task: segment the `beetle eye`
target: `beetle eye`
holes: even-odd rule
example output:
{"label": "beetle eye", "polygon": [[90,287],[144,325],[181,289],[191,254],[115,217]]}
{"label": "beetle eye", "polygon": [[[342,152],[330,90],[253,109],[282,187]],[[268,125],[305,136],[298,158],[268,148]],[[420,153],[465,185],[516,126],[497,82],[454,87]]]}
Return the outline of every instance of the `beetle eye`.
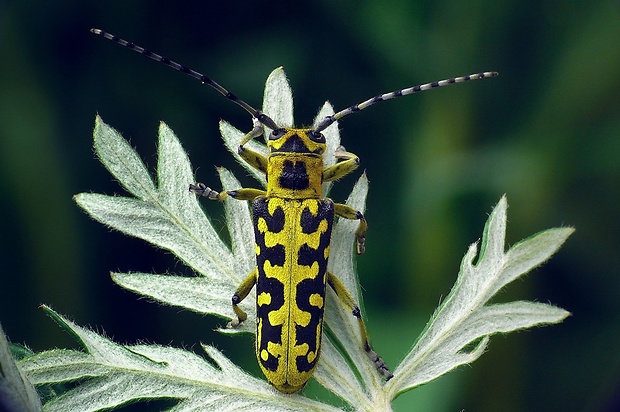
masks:
{"label": "beetle eye", "polygon": [[324,136],[322,133],[311,130],[308,134],[309,138],[313,141],[317,143],[325,143],[326,141]]}
{"label": "beetle eye", "polygon": [[273,130],[269,137],[270,140],[276,140],[280,138],[284,135],[286,131],[284,129],[280,128],[280,129]]}

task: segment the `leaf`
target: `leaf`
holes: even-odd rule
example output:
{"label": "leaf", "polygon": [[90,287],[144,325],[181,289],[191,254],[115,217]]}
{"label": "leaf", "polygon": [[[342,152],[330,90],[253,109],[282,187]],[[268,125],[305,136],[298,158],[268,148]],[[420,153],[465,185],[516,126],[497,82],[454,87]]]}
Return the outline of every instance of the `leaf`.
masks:
{"label": "leaf", "polygon": [[16,363],[12,356],[9,348],[9,344],[3,329],[0,324],[0,410],[6,410],[14,412],[33,412],[42,410],[42,406],[38,394],[27,376]]}
{"label": "leaf", "polygon": [[484,231],[481,251],[477,264],[473,263],[477,250],[477,244],[472,244],[463,259],[457,281],[446,299],[435,313],[421,336],[394,373],[395,377],[385,386],[391,397],[428,382],[461,365],[472,362],[484,353],[490,334],[503,333],[543,324],[559,323],[569,315],[567,311],[550,305],[530,302],[516,302],[501,304],[489,304],[489,300],[502,288],[515,279],[543,263],[555,253],[573,231],[573,228],[556,228],[539,233],[515,245],[508,252],[504,252],[507,202],[504,196],[490,215]]}
{"label": "leaf", "polygon": [[282,67],[278,67],[270,74],[266,82],[265,91],[263,101],[263,110],[279,127],[294,127],[293,112],[293,104],[292,91]]}
{"label": "leaf", "polygon": [[76,202],[95,219],[108,226],[125,233],[145,240],[155,245],[169,250],[200,274],[211,273],[224,274],[235,279],[241,278],[229,270],[234,258],[202,211],[196,197],[188,191],[188,184],[194,181],[189,161],[177,138],[165,124],[161,123],[159,137],[159,152],[158,189],[154,186],[146,168],[133,149],[127,144],[119,133],[107,125],[97,115],[94,135],[96,152],[102,162],[128,191],[137,198],[131,198],[82,193],[74,197]]}
{"label": "leaf", "polygon": [[131,402],[159,399],[178,399],[175,411],[233,410],[238,411],[333,411],[337,409],[300,396],[285,396],[278,393],[264,381],[250,376],[230,362],[216,348],[209,346],[202,347],[211,361],[188,351],[170,347],[151,345],[123,346],[71,322],[48,307],[42,307],[51,317],[80,341],[85,352],[70,350],[53,350],[41,353],[24,360],[21,365],[36,384],[82,381],[79,385],[45,405],[46,412],[81,411],[86,412],[118,407]]}
{"label": "leaf", "polygon": [[[202,277],[187,280],[188,284],[194,283],[194,290],[226,291],[226,296],[232,295],[235,284],[241,281],[244,273],[236,270],[239,266],[250,267],[252,259],[246,250],[242,258],[236,257],[222,240],[202,210],[194,194],[188,191],[188,186],[193,180],[190,163],[177,138],[163,122],[159,129],[158,186],[154,185],[144,165],[135,152],[125,141],[120,134],[97,117],[94,135],[96,151],[102,162],[125,188],[138,198],[81,193],[75,197],[77,204],[98,221],[121,232],[140,238],[170,251]],[[179,300],[168,302],[161,300],[164,296],[171,297],[171,291],[161,282],[153,284],[149,281],[155,278],[144,277],[143,282],[135,282],[127,287],[139,292],[142,286],[146,295],[170,304],[180,304]],[[209,294],[201,297],[207,302],[202,307],[190,304],[182,306],[204,313],[211,313],[223,317],[231,317],[229,298],[214,301]],[[130,279],[132,275],[124,277],[117,274],[112,277],[121,283]],[[249,209],[242,204],[235,207],[245,208],[245,222],[249,222]],[[229,176],[226,184],[231,185]]]}

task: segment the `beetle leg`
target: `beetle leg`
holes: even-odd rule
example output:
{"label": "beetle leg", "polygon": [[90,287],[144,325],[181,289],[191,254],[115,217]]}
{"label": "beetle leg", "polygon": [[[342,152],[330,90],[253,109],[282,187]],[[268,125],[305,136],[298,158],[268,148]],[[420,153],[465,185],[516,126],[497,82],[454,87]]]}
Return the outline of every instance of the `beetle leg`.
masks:
{"label": "beetle leg", "polygon": [[238,306],[247,296],[254,286],[256,282],[258,274],[258,269],[254,269],[242,282],[237,289],[231,298],[233,310],[238,318],[232,319],[227,325],[228,328],[234,328],[247,319],[247,314]]}
{"label": "beetle leg", "polygon": [[377,369],[380,374],[388,380],[390,380],[393,376],[385,362],[382,359],[371,347],[369,342],[369,338],[364,321],[363,321],[359,307],[354,300],[352,296],[343,283],[335,276],[331,272],[327,272],[328,277],[327,281],[345,307],[350,310],[353,315],[357,318],[362,342],[362,347]]}
{"label": "beetle leg", "polygon": [[323,181],[326,182],[336,180],[348,174],[357,169],[360,163],[359,157],[353,153],[347,152],[343,146],[339,146],[334,154],[336,158],[344,160],[323,170]]}
{"label": "beetle leg", "polygon": [[335,214],[339,216],[347,219],[356,220],[360,221],[359,225],[355,233],[357,241],[357,253],[360,254],[364,253],[365,249],[365,236],[367,229],[367,223],[363,213],[345,204],[335,203],[334,206],[334,210]]}
{"label": "beetle leg", "polygon": [[211,200],[223,201],[229,196],[237,200],[253,200],[257,197],[266,195],[265,191],[260,189],[246,188],[242,188],[235,190],[218,192],[208,187],[202,183],[189,184],[189,190],[198,195],[206,197]]}

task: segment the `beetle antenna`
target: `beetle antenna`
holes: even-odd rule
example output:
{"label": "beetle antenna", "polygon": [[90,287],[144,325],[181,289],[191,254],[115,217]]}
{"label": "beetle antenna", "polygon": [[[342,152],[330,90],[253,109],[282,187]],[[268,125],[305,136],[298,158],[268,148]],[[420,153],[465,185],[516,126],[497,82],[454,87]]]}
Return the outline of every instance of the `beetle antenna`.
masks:
{"label": "beetle antenna", "polygon": [[364,109],[378,102],[389,100],[398,97],[416,93],[423,91],[445,86],[452,84],[465,82],[471,80],[488,78],[497,76],[499,72],[482,72],[465,76],[452,78],[425,84],[415,86],[375,96],[369,99],[345,109],[333,115],[327,116],[314,128],[314,131],[321,132],[335,122],[348,115]]}
{"label": "beetle antenna", "polygon": [[141,54],[176,70],[186,74],[198,80],[203,84],[209,85],[229,100],[241,107],[249,113],[261,123],[271,129],[279,129],[273,120],[260,110],[255,109],[246,102],[238,97],[216,82],[205,75],[142,47],[100,29],[92,28],[90,31],[95,34],[103,37],[120,45],[128,48]]}

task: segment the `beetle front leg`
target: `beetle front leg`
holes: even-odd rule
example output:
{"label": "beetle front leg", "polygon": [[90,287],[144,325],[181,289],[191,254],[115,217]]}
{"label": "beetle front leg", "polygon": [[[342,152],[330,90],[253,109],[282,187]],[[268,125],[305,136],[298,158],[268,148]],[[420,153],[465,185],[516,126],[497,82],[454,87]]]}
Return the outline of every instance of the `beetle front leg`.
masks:
{"label": "beetle front leg", "polygon": [[360,163],[359,157],[353,153],[347,152],[344,146],[339,146],[334,154],[335,157],[339,159],[343,159],[343,161],[339,162],[334,165],[327,168],[323,171],[323,181],[326,182],[336,180],[352,172],[357,169]]}
{"label": "beetle front leg", "polygon": [[239,145],[238,150],[239,156],[247,162],[251,166],[265,174],[267,174],[267,160],[265,156],[250,149],[244,147],[248,142],[262,135],[264,131],[263,126],[256,118],[253,118],[253,129],[244,136]]}
{"label": "beetle front leg", "polygon": [[211,200],[223,201],[229,196],[237,200],[254,200],[256,197],[265,196],[266,192],[260,189],[246,188],[242,188],[235,190],[218,192],[208,187],[202,183],[189,184],[189,191],[201,196],[206,197]]}
{"label": "beetle front leg", "polygon": [[243,139],[242,139],[240,143],[240,147],[244,146],[246,144],[251,140],[260,136],[264,131],[262,123],[255,117],[252,118],[253,126],[253,127],[251,131],[245,134]]}

